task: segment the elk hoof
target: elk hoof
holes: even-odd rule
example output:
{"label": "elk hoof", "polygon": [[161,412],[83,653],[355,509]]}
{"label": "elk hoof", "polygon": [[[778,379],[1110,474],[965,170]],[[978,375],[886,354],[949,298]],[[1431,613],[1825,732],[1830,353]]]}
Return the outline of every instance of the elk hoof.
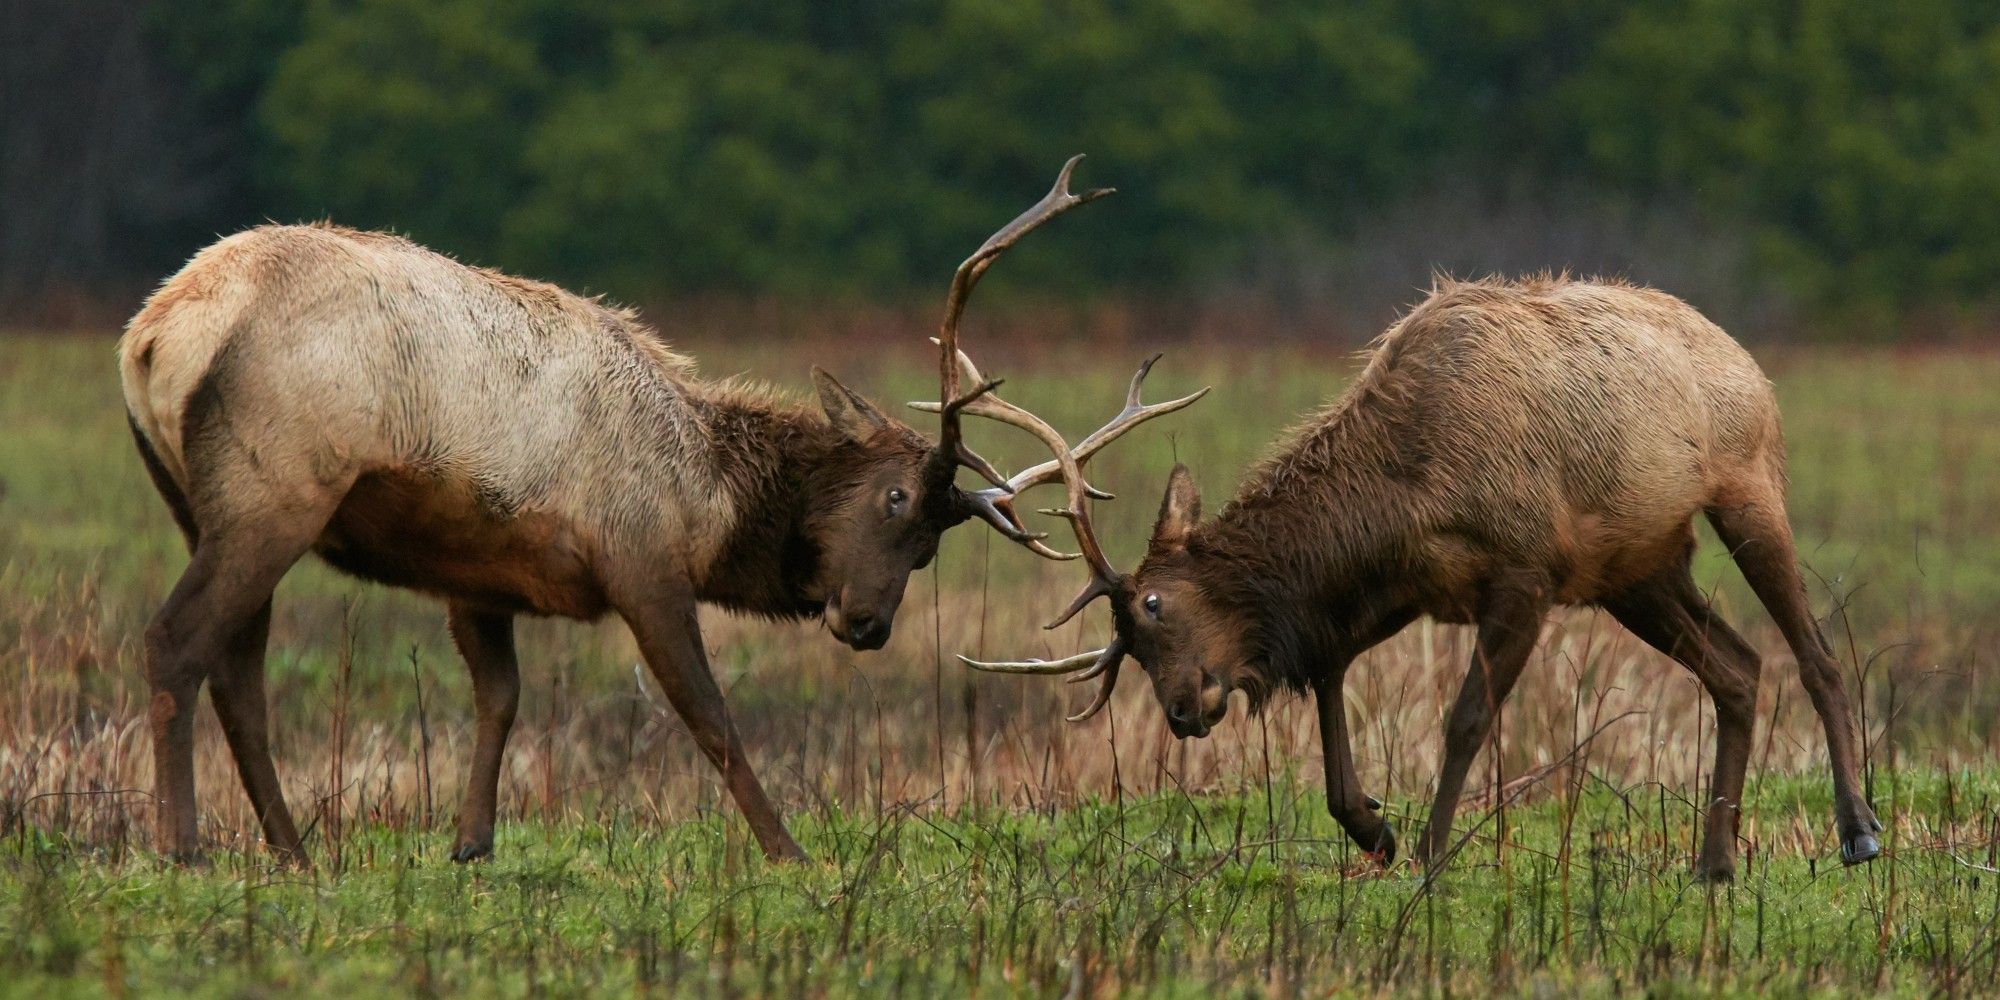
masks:
{"label": "elk hoof", "polygon": [[1841,855],[1843,864],[1851,866],[1867,862],[1877,858],[1881,853],[1879,841],[1872,833],[1865,833],[1852,837],[1843,839],[1841,846]]}
{"label": "elk hoof", "polygon": [[1392,827],[1385,823],[1381,827],[1379,834],[1374,839],[1373,848],[1364,847],[1364,855],[1386,869],[1393,863],[1397,855],[1398,846],[1396,837]]}
{"label": "elk hoof", "polygon": [[475,841],[468,841],[460,843],[451,853],[450,858],[454,863],[467,863],[489,858],[492,854],[492,845],[491,840],[481,842]]}

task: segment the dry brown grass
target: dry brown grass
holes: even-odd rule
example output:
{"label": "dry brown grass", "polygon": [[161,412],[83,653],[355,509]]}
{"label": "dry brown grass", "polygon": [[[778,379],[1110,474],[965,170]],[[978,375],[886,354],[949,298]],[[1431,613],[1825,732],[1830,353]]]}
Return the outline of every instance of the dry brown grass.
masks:
{"label": "dry brown grass", "polygon": [[[992,651],[1033,632],[1031,607],[960,588],[938,593],[929,574],[914,581],[896,639],[881,654],[851,654],[809,625],[784,626],[707,614],[708,645],[763,778],[790,813],[914,804],[950,810],[972,800],[1022,810],[1058,810],[1084,797],[1252,791],[1270,782],[1316,784],[1321,758],[1312,701],[1282,695],[1259,717],[1238,710],[1206,741],[1174,741],[1140,672],[1131,671],[1105,714],[1081,726],[1063,723],[1083,692],[1045,680],[981,677],[937,661],[936,650]],[[357,672],[354,636],[416,609],[370,594],[330,621],[292,620],[274,639],[274,654],[333,637],[333,682],[310,694],[278,684],[279,758],[290,801],[327,844],[355,822],[441,827],[454,815],[471,736],[466,699],[453,692],[457,664],[432,647]],[[18,628],[6,653],[15,679],[0,695],[0,799],[10,819],[120,848],[150,828],[151,763],[135,637],[101,623],[90,587],[13,613]],[[523,628],[528,687],[501,787],[505,814],[568,821],[622,810],[662,824],[726,805],[715,775],[638,669],[636,649],[621,628],[546,622]],[[1712,750],[1712,710],[1694,678],[1596,613],[1576,610],[1553,619],[1534,663],[1503,712],[1500,754],[1484,756],[1471,808],[1532,781],[1551,791],[1598,780],[1625,789],[1649,785],[1697,802]],[[1470,655],[1469,629],[1421,623],[1361,658],[1349,682],[1362,777],[1412,828],[1438,761],[1440,724]],[[1824,739],[1774,629],[1751,632],[1768,659],[1753,760],[1755,772],[1798,773],[1824,769]],[[203,711],[197,745],[204,833],[223,846],[254,844],[256,826],[211,713]],[[1831,834],[1819,817],[1750,817],[1745,837],[1802,837],[1808,850]],[[596,670],[589,684],[565,672],[564,661],[630,665],[627,672]],[[1046,567],[1028,593],[1056,593],[1069,582],[1062,567]],[[1098,640],[1086,625],[1050,638],[1050,652]],[[362,684],[400,686],[395,698],[355,691]],[[1881,753],[1886,723],[1870,722],[1870,747]],[[1978,747],[1936,747],[1938,764]],[[1868,683],[1881,705],[1884,667]],[[1918,650],[1902,650],[1894,663],[1920,662]]]}

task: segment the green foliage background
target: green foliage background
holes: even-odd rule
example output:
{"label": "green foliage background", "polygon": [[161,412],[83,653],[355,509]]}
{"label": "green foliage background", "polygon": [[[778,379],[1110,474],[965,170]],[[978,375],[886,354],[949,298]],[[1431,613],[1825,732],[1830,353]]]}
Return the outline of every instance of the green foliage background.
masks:
{"label": "green foliage background", "polygon": [[1321,4],[1186,0],[853,0],[211,0],[157,9],[157,38],[217,123],[238,133],[250,183],[231,210],[248,218],[327,215],[355,226],[390,227],[471,258],[637,299],[700,292],[879,297],[932,286],[965,249],[1020,206],[1070,152],[1089,151],[1086,179],[1123,188],[1116,212],[1094,213],[1009,265],[1016,280],[1059,291],[1215,287],[1243,274],[1272,246],[1339,248],[1360,218],[1438,187],[1466,187],[1490,202],[1533,191],[1581,192],[1585,212],[1659,203],[1685,207],[1741,240],[1756,274],[1823,315],[1886,317],[1990,305],[2000,268],[2000,10],[1984,0],[1924,0],[1888,5],[1847,0],[1673,0],[1630,6],[1571,0],[1358,0]]}

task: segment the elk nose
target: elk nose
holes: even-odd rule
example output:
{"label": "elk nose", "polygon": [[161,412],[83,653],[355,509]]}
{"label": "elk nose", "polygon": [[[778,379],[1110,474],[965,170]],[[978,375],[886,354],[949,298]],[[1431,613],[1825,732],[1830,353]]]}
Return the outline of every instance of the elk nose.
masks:
{"label": "elk nose", "polygon": [[881,648],[886,642],[890,631],[887,622],[877,618],[872,611],[858,610],[847,614],[845,621],[848,643],[857,650],[871,650]]}
{"label": "elk nose", "polygon": [[1208,730],[1202,712],[1196,707],[1176,704],[1166,710],[1171,730],[1176,737],[1197,737],[1205,736]]}

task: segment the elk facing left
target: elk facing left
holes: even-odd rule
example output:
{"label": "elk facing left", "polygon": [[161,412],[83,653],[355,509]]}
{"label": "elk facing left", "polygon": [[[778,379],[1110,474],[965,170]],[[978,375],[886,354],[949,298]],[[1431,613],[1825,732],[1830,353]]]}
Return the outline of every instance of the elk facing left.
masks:
{"label": "elk facing left", "polygon": [[[520,692],[512,623],[519,613],[590,620],[614,612],[630,626],[652,674],[726,784],[768,858],[804,858],[752,770],[707,663],[695,613],[698,602],[775,618],[821,617],[834,636],[858,650],[885,644],[909,574],[933,558],[942,532],[974,515],[1047,555],[1008,503],[1013,488],[960,438],[959,413],[995,403],[986,382],[958,391],[957,321],[973,284],[1002,250],[1038,224],[1109,191],[1068,192],[1071,160],[1047,197],[991,238],[954,278],[945,318],[940,438],[934,442],[815,368],[816,406],[734,382],[707,382],[632,313],[541,283],[461,264],[396,236],[323,225],[257,227],[212,244],[161,286],[129,324],[119,348],[124,397],[139,453],[186,539],[192,558],[144,635],[161,853],[182,862],[200,859],[191,732],[197,694],[205,682],[268,846],[285,861],[307,862],[270,755],[263,676],[274,587],[308,551],[349,574],[442,597],[453,639],[472,672],[476,741],[452,858],[467,862],[492,852],[498,773]],[[961,465],[997,484],[975,492],[954,484]]]}

